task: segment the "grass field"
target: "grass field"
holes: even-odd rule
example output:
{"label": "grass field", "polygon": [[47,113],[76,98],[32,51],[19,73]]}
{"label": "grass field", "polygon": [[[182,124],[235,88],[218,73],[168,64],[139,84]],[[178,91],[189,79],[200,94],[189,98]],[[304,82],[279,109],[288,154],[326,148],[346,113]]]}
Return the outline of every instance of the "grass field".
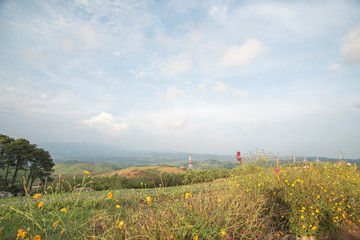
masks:
{"label": "grass field", "polygon": [[336,239],[359,239],[360,211],[360,177],[359,170],[345,164],[328,164],[296,166],[287,164],[276,168],[267,168],[252,164],[242,167],[237,174],[227,179],[220,179],[210,183],[189,185],[180,187],[132,190],[103,191],[86,193],[73,191],[65,194],[47,194],[11,199],[0,199],[0,215],[1,239],[14,239],[22,237],[32,239],[228,239],[299,239],[314,236],[318,238],[332,236]]}

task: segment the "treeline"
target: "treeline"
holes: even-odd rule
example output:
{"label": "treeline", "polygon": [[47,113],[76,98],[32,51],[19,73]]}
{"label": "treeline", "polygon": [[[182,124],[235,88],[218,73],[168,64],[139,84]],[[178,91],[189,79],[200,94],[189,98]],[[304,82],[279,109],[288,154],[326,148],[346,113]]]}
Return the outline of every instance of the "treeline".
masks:
{"label": "treeline", "polygon": [[15,139],[0,133],[0,190],[5,190],[13,192],[18,191],[24,188],[24,183],[26,188],[30,189],[36,180],[38,179],[44,182],[45,178],[51,180],[50,176],[53,172],[54,163],[48,151],[37,147],[37,145],[31,144],[28,140],[21,138]]}

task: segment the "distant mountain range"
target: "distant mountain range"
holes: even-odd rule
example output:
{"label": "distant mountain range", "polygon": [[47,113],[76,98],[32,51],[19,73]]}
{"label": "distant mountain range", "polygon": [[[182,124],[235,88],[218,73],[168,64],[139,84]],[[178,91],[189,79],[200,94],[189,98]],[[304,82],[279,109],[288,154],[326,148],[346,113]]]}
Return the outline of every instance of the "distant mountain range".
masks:
{"label": "distant mountain range", "polygon": [[[46,143],[38,144],[38,146],[50,152],[51,155],[56,163],[62,163],[91,162],[89,163],[103,162],[115,164],[120,164],[127,167],[134,166],[145,166],[161,164],[170,164],[180,166],[186,166],[189,158],[189,153],[175,152],[144,152],[128,151],[123,149],[106,145],[91,143],[54,142],[52,143]],[[237,166],[235,154],[231,155],[200,154],[192,153],[193,166],[199,169],[207,169],[223,167],[228,168],[232,168]],[[337,158],[318,157],[320,161],[337,161]],[[284,161],[292,159],[290,156],[279,157],[280,160]],[[346,159],[347,162],[356,162],[360,163],[360,159]],[[313,161],[317,159],[317,157],[307,157],[307,161]],[[305,158],[302,156],[296,156],[297,161],[301,161]]]}

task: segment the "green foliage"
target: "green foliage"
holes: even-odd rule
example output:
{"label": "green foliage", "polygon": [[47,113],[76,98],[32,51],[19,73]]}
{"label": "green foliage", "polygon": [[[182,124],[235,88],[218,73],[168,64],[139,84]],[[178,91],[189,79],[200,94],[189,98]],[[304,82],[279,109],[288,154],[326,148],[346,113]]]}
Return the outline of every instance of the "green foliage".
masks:
{"label": "green foliage", "polygon": [[1,182],[0,190],[10,190],[12,191],[24,185],[29,189],[37,179],[44,181],[45,178],[49,178],[53,171],[54,164],[49,152],[37,147],[29,142],[28,140],[20,138],[15,140],[5,135],[0,134],[0,162],[1,174],[0,178]]}

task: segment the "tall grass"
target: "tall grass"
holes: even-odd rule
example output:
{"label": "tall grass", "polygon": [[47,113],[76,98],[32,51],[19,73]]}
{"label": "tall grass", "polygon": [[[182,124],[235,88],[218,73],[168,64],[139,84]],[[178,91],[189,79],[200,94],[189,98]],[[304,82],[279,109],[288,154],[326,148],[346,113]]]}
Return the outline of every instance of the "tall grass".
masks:
{"label": "tall grass", "polygon": [[[261,166],[257,160],[235,171],[231,177],[213,182],[168,188],[102,191],[88,193],[78,192],[74,189],[69,193],[57,193],[12,200],[1,200],[0,213],[1,239],[14,239],[18,236],[31,239],[120,239],[268,239],[293,239],[302,236],[320,236],[334,234],[345,226],[350,227],[360,223],[360,176],[357,168],[342,164],[328,164],[295,166],[291,164],[278,164],[276,168],[271,166],[266,156],[258,155],[253,158],[261,161]],[[84,174],[84,179],[89,178]]]}

